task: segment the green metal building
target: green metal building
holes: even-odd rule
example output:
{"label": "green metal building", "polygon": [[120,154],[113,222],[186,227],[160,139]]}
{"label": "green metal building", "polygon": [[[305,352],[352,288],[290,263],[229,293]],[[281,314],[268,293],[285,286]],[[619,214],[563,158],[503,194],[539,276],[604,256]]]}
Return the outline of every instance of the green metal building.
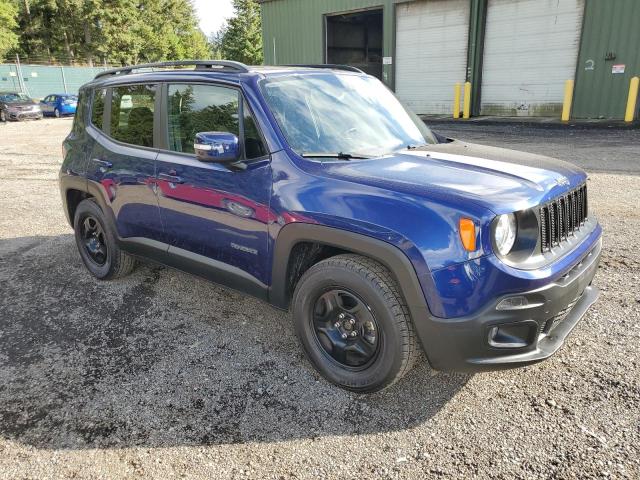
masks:
{"label": "green metal building", "polygon": [[408,105],[420,114],[450,114],[453,109],[454,84],[468,81],[472,84],[471,115],[541,116],[560,117],[566,80],[574,80],[572,118],[624,118],[631,77],[640,75],[640,0],[261,0],[265,64],[337,63],[354,65],[381,79]]}

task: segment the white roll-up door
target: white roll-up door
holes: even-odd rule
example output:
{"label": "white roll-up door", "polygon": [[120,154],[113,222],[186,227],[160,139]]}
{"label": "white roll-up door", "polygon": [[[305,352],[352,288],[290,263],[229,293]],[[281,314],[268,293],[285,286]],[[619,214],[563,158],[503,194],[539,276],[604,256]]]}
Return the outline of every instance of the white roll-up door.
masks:
{"label": "white roll-up door", "polygon": [[584,0],[489,0],[485,34],[481,94],[481,114],[488,115],[558,116],[561,112],[565,80],[574,78],[578,53],[584,5]]}
{"label": "white roll-up door", "polygon": [[397,22],[396,29],[395,88],[397,96],[418,114],[448,114],[452,112],[454,84],[465,81],[467,60],[467,50],[469,23],[469,0],[426,0],[397,4],[396,9]]}

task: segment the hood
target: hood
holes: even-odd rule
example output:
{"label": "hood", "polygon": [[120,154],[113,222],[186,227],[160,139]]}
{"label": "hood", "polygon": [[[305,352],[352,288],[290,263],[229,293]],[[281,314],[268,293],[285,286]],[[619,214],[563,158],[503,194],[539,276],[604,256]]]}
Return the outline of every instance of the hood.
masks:
{"label": "hood", "polygon": [[573,188],[586,180],[585,172],[569,163],[543,156],[505,149],[472,144],[459,141],[426,146],[411,150],[405,150],[374,159],[324,163],[325,174],[358,183],[370,185],[408,194],[449,199],[456,197],[471,201],[498,214],[522,210],[540,204]]}

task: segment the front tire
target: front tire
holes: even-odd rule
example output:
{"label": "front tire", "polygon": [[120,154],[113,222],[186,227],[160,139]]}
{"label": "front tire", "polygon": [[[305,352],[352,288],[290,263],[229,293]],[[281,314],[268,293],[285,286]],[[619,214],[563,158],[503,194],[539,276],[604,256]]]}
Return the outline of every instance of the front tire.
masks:
{"label": "front tire", "polygon": [[363,393],[375,392],[388,387],[397,381],[410,370],[419,352],[418,344],[406,304],[389,270],[379,263],[363,256],[347,254],[329,258],[314,265],[300,279],[293,297],[293,312],[296,332],[309,359],[314,366],[327,380],[348,390]]}
{"label": "front tire", "polygon": [[55,118],[60,118],[61,115],[59,110],[57,108],[54,110],[54,114]]}
{"label": "front tire", "polygon": [[104,214],[96,202],[91,199],[81,201],[76,209],[74,219],[75,240],[81,257],[87,269],[98,279],[106,280],[124,277],[132,272],[136,264],[135,258],[125,253],[118,247],[115,236],[107,224]]}

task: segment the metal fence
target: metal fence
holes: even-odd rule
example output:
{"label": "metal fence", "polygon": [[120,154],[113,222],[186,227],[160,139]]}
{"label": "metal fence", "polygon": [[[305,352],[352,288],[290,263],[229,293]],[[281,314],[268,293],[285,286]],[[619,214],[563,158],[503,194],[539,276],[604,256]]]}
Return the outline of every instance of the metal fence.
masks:
{"label": "metal fence", "polygon": [[70,93],[77,94],[79,87],[93,79],[97,73],[105,70],[109,67],[84,67],[53,65],[22,64],[18,62],[14,63],[0,63],[0,91],[21,91],[36,99],[41,99],[50,94],[57,93]]}

